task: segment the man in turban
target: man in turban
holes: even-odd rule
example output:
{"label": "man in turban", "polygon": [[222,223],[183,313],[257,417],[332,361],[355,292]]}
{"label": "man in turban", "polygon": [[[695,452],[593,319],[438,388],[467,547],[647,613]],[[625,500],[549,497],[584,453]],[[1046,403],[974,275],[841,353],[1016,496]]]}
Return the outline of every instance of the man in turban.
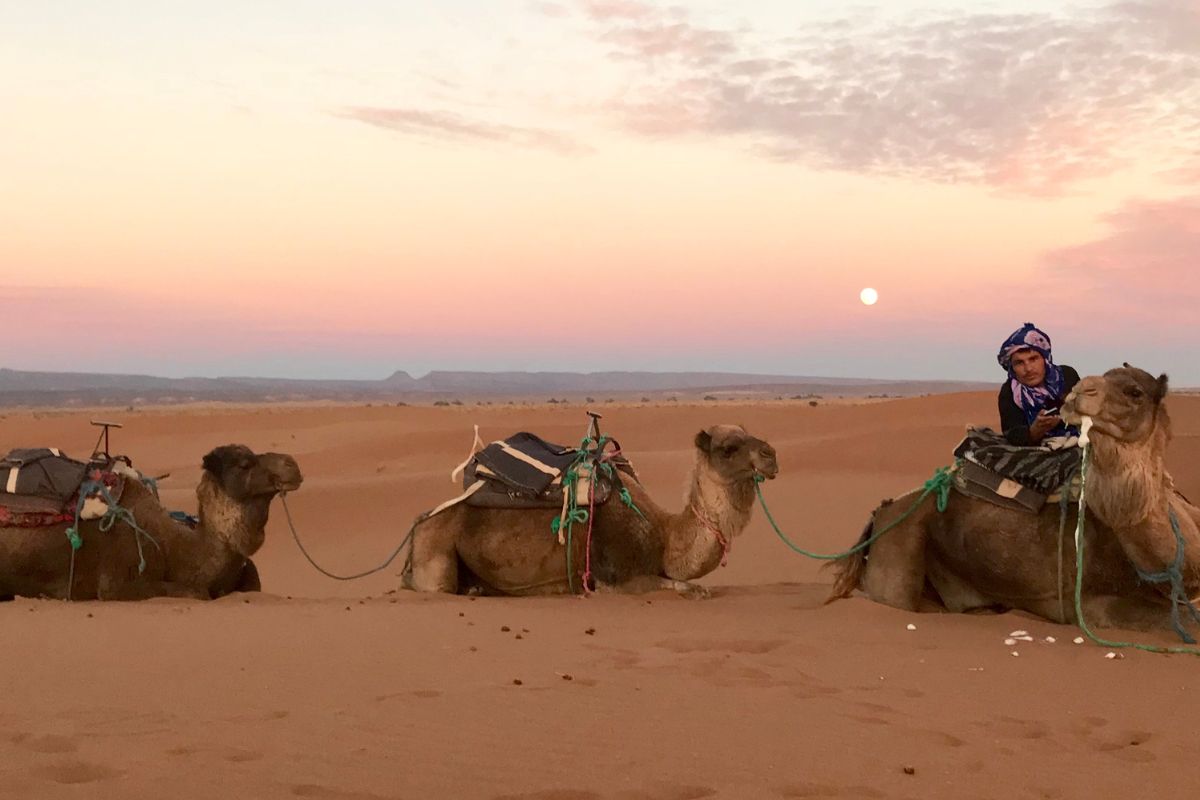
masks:
{"label": "man in turban", "polygon": [[1059,414],[1062,403],[1080,379],[1076,370],[1069,366],[1054,364],[1049,337],[1034,325],[1028,322],[1006,339],[997,356],[999,364],[1008,371],[1008,379],[999,392],[999,409],[1003,434],[1011,444],[1021,446],[1038,446],[1051,437],[1078,435],[1078,430],[1064,422]]}

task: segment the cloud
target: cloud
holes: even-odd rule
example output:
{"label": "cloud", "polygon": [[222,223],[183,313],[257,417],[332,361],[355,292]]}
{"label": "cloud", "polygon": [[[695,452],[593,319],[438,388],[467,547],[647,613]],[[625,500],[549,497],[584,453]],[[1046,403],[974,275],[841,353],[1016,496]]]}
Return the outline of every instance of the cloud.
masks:
{"label": "cloud", "polygon": [[1054,282],[1064,281],[1071,295],[1115,317],[1127,315],[1183,330],[1181,319],[1194,319],[1200,299],[1200,278],[1197,274],[1197,256],[1200,252],[1200,195],[1166,200],[1132,202],[1104,218],[1110,229],[1107,235],[1092,242],[1051,252],[1044,258]]}
{"label": "cloud", "polygon": [[410,108],[350,107],[337,112],[338,116],[407,135],[431,139],[473,143],[491,142],[549,151],[565,155],[572,155],[590,152],[589,148],[568,135],[544,129],[512,126],[471,119],[450,112],[432,111]]}
{"label": "cloud", "polygon": [[1200,6],[1192,0],[1148,0],[1119,3],[1066,16],[1053,13],[963,13],[882,21],[858,18],[813,25],[788,38],[765,38],[744,30],[724,30],[699,24],[685,11],[626,0],[579,0],[592,36],[615,62],[630,65],[629,88],[604,106],[631,130],[653,136],[709,135],[743,138],[769,157],[828,169],[990,185],[1033,194],[1058,192],[1081,180],[1108,175],[1129,164],[1152,159],[1171,169],[1200,152]]}

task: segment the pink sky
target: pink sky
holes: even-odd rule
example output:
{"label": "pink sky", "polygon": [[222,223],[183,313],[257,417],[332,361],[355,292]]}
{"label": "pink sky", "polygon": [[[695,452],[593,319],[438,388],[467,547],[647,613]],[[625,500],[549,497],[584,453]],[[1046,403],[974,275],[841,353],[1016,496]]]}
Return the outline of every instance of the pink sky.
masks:
{"label": "pink sky", "polygon": [[[840,376],[999,378],[992,355],[1007,332],[1031,319],[1052,333],[1060,359],[1092,372],[1128,360],[1200,385],[1195,358],[1196,253],[1200,251],[1200,4],[1175,0],[1069,7],[1051,15],[1026,2],[999,3],[995,14],[945,0],[846,14],[835,5],[747,2],[733,19],[716,3],[452,1],[432,16],[367,2],[337,17],[300,3],[287,20],[254,2],[235,15],[195,4],[126,3],[122,18],[100,15],[81,0],[73,13],[31,5],[15,12],[16,45],[0,54],[0,97],[9,113],[0,161],[7,189],[0,197],[0,307],[11,334],[0,367],[181,374],[382,377],[396,369],[712,369]],[[862,286],[877,287],[882,300],[869,310],[857,301]]]}

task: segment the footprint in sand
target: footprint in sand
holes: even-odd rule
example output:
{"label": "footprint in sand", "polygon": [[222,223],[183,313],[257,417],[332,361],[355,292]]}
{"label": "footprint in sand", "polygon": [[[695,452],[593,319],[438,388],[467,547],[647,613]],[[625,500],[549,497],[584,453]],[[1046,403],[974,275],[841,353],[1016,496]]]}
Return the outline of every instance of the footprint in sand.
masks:
{"label": "footprint in sand", "polygon": [[291,792],[294,796],[304,798],[314,798],[318,800],[399,800],[397,795],[380,795],[350,790],[341,790],[314,784],[299,784],[291,786]]}
{"label": "footprint in sand", "polygon": [[1142,731],[1129,731],[1119,734],[1110,734],[1098,741],[1089,742],[1092,748],[1099,752],[1105,753],[1119,759],[1133,763],[1147,763],[1157,759],[1156,755],[1143,746],[1152,738],[1152,734]]}
{"label": "footprint in sand", "polygon": [[645,789],[620,791],[615,796],[617,800],[703,800],[717,795],[716,790],[708,787],[681,785],[677,786],[664,784],[663,785]]}
{"label": "footprint in sand", "polygon": [[22,734],[11,737],[11,742],[33,752],[52,754],[72,753],[78,750],[78,743],[75,737],[70,737],[55,735],[31,736],[27,734]]}
{"label": "footprint in sand", "polygon": [[120,771],[112,769],[104,765],[80,761],[66,761],[60,763],[39,768],[31,772],[35,776],[55,783],[68,785],[90,783],[116,777],[122,774]]}
{"label": "footprint in sand", "polygon": [[711,653],[722,652],[758,655],[768,653],[786,644],[786,640],[719,640],[697,639],[669,639],[656,643],[655,646],[672,652],[681,654],[699,652]]}
{"label": "footprint in sand", "polygon": [[1042,721],[1015,718],[1007,716],[996,717],[993,722],[980,722],[976,725],[1001,737],[1032,740],[1040,740],[1047,739],[1050,734],[1050,728]]}
{"label": "footprint in sand", "polygon": [[833,786],[817,784],[797,784],[783,787],[778,792],[781,797],[788,798],[835,798],[839,797],[856,798],[881,798],[885,796],[883,792],[866,786]]}
{"label": "footprint in sand", "polygon": [[263,758],[264,753],[257,751],[238,748],[230,748],[221,756],[227,761],[234,763],[242,763],[254,761]]}

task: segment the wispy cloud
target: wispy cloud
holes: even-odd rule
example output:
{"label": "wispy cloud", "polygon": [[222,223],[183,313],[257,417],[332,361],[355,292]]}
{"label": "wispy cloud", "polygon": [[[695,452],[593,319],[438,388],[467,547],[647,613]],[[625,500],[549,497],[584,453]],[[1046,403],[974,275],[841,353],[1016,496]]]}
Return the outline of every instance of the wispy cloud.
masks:
{"label": "wispy cloud", "polygon": [[1200,302],[1200,278],[1196,274],[1200,249],[1200,195],[1167,200],[1134,202],[1104,217],[1110,228],[1108,235],[1089,243],[1052,252],[1045,257],[1054,282],[1065,281],[1069,294],[1087,304],[1098,304],[1102,309],[1177,326],[1184,315],[1194,318],[1196,305]]}
{"label": "wispy cloud", "polygon": [[1152,160],[1166,168],[1178,166],[1200,150],[1200,6],[1193,0],[1140,0],[1062,15],[1051,13],[965,13],[884,21],[856,18],[811,26],[786,39],[701,25],[686,11],[630,0],[578,0],[576,6],[588,22],[591,35],[615,62],[630,63],[629,88],[605,106],[631,130],[653,136],[700,135],[744,137],[768,156],[830,169],[914,177],[933,181],[979,183],[1027,193],[1055,193],[1082,179],[1106,176],[1134,161]]}
{"label": "wispy cloud", "polygon": [[338,116],[407,135],[431,139],[473,143],[498,143],[527,148],[545,150],[565,155],[573,155],[591,152],[590,148],[568,135],[547,129],[513,126],[469,118],[450,112],[425,110],[412,108],[350,107],[337,112]]}

